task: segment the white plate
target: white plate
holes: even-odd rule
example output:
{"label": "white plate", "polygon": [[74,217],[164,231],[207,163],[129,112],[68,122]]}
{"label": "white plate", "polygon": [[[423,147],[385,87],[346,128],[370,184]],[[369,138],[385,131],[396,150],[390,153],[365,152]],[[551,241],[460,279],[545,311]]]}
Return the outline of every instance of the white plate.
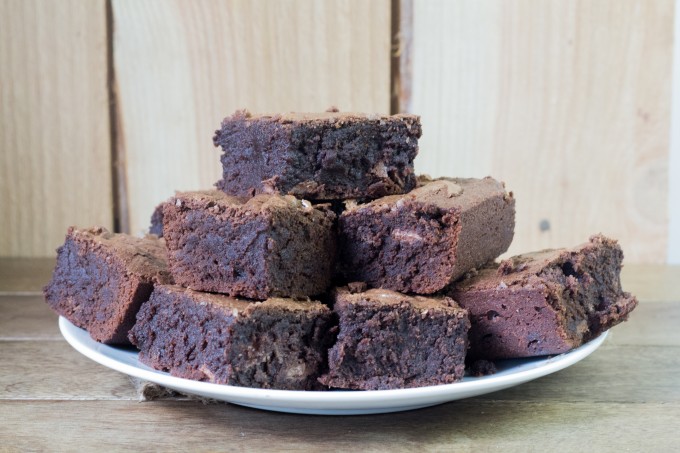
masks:
{"label": "white plate", "polygon": [[498,373],[483,377],[465,377],[461,382],[443,385],[404,389],[372,391],[293,391],[247,388],[202,382],[174,377],[167,373],[155,370],[139,362],[137,350],[107,346],[94,341],[85,330],[76,327],[64,318],[60,316],[59,325],[62,335],[76,350],[98,363],[123,373],[167,387],[186,394],[193,394],[259,409],[295,413],[330,415],[347,415],[395,412],[416,409],[493,392],[521,384],[563,369],[576,363],[594,352],[605,340],[607,332],[579,348],[561,355],[528,359],[506,360],[496,362]]}

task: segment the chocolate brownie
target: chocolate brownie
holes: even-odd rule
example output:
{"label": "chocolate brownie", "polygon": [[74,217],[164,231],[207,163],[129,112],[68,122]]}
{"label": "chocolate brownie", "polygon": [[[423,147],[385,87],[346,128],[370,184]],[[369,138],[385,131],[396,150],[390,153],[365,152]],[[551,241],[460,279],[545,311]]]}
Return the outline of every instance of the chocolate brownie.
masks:
{"label": "chocolate brownie", "polygon": [[149,233],[157,235],[159,238],[163,236],[163,203],[159,203],[161,204],[157,205],[153,212],[150,220],[150,224]]}
{"label": "chocolate brownie", "polygon": [[222,147],[223,178],[215,185],[228,194],[236,196],[250,196],[256,193],[283,193],[311,200],[328,200],[352,198],[375,198],[390,194],[404,193],[412,189],[416,182],[413,170],[413,161],[418,151],[418,139],[422,135],[419,116],[405,114],[391,115],[371,115],[355,113],[341,113],[333,111],[322,113],[290,113],[271,115],[253,115],[246,111],[238,111],[233,115],[224,119],[220,130],[215,131],[214,144]]}
{"label": "chocolate brownie", "polygon": [[94,340],[108,344],[129,345],[128,332],[135,322],[135,316],[143,302],[147,301],[155,283],[168,283],[172,281],[167,265],[165,248],[162,241],[154,236],[139,238],[123,234],[114,234],[101,227],[89,229],[78,229],[70,227],[66,236],[65,242],[57,251],[57,262],[51,282],[44,288],[45,299],[51,308],[77,326],[86,329]]}
{"label": "chocolate brownie", "polygon": [[179,193],[163,205],[163,231],[167,246],[170,268],[177,284],[196,290],[223,293],[229,295],[263,300],[272,297],[305,297],[323,293],[330,286],[335,256],[335,213],[322,207],[313,207],[309,202],[290,196],[262,194],[246,200],[215,191]]}
{"label": "chocolate brownie", "polygon": [[452,287],[449,294],[470,312],[472,326],[470,332],[470,357],[493,359],[526,357],[564,353],[599,335],[604,331],[625,320],[638,303],[635,297],[622,291],[620,280],[623,254],[617,242],[597,234],[587,243],[571,249],[546,250],[517,256],[482,269]]}
{"label": "chocolate brownie", "polygon": [[506,192],[502,183],[488,177],[483,179],[421,179],[418,187],[408,194],[384,197],[365,204],[349,204],[339,219],[340,271],[350,280],[364,281],[375,287],[382,287],[406,293],[430,294],[440,290],[472,268],[482,265],[506,251],[512,240],[514,232],[515,203],[512,194]]}
{"label": "chocolate brownie", "polygon": [[384,289],[371,289],[364,292],[353,292],[362,288],[338,288],[335,293],[334,311],[339,315],[339,332],[336,343],[329,351],[329,372],[320,378],[320,382],[333,388],[372,390],[404,388],[453,383],[461,379],[464,373],[464,363],[468,344],[467,333],[470,326],[467,311],[459,307],[452,298],[411,296]]}
{"label": "chocolate brownie", "polygon": [[333,335],[333,317],[329,308],[318,302],[287,299],[272,299],[262,302],[252,303],[222,295],[197,292],[176,286],[158,285],[150,299],[138,313],[136,324],[130,333],[130,340],[140,348],[139,358],[143,363],[160,370],[168,371],[175,376],[214,383],[248,387],[294,390],[310,390],[318,387],[317,378],[326,365],[326,352]]}

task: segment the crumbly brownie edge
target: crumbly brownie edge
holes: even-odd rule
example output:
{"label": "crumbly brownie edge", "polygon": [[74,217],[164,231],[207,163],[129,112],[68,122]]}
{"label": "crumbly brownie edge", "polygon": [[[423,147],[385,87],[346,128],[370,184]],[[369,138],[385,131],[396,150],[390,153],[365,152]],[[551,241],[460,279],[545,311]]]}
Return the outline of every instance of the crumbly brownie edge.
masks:
{"label": "crumbly brownie edge", "polygon": [[195,292],[177,287],[159,287],[139,313],[137,322],[130,335],[132,342],[140,347],[140,360],[148,365],[180,377],[223,384],[260,388],[272,388],[292,390],[309,390],[319,388],[315,378],[325,369],[327,348],[332,340],[333,315],[328,308],[316,302],[298,302],[288,299],[271,299],[265,302],[251,303],[225,296]]}
{"label": "crumbly brownie edge", "polygon": [[[129,345],[127,332],[134,322],[135,315],[140,306],[147,300],[155,282],[169,281],[169,276],[163,266],[158,267],[161,257],[157,256],[156,243],[154,238],[143,239],[114,235],[102,228],[96,228],[89,230],[81,230],[71,227],[68,232],[64,243],[58,250],[57,264],[51,280],[44,290],[46,302],[56,312],[77,326],[87,330],[94,340],[107,344]],[[130,250],[123,250],[125,258],[116,253],[113,245],[106,245],[109,238],[114,238],[115,243],[126,240],[133,241],[132,250],[138,250],[139,254],[130,255]],[[96,238],[101,234],[104,238],[100,243]],[[147,250],[143,251],[144,245],[150,246]]]}
{"label": "crumbly brownie edge", "polygon": [[362,294],[349,296],[345,293],[336,294],[335,312],[339,314],[339,325],[340,329],[336,343],[329,351],[329,372],[320,378],[320,382],[330,387],[369,390],[416,387],[449,383],[462,379],[464,372],[464,362],[468,344],[467,335],[469,322],[466,311],[447,298],[457,308],[445,307],[434,303],[434,299],[420,298],[426,303],[416,301],[411,297],[385,290],[388,297],[396,297],[400,299],[396,304],[373,300],[371,295],[362,301]]}

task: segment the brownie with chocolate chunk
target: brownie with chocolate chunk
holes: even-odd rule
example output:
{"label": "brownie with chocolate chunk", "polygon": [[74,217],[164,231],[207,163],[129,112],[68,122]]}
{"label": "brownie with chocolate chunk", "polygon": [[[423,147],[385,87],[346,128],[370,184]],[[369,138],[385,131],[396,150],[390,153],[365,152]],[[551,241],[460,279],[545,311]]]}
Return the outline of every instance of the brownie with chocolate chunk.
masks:
{"label": "brownie with chocolate chunk", "polygon": [[375,287],[381,287],[407,293],[428,294],[437,292],[470,270],[494,259],[509,248],[514,233],[515,203],[512,193],[507,193],[502,183],[488,177],[483,179],[454,179],[444,178],[433,180],[422,178],[419,182],[419,187],[407,194],[384,197],[365,204],[349,204],[339,219],[340,271],[350,281],[355,280],[364,281]]}
{"label": "brownie with chocolate chunk", "polygon": [[421,135],[420,118],[415,115],[406,114],[388,115],[330,112],[318,113],[289,113],[270,115],[253,115],[246,111],[240,111],[224,119],[213,139],[215,145],[222,148],[223,177],[215,186],[233,196],[251,196],[257,193],[275,193],[288,194],[311,200],[336,200],[350,198],[372,198],[407,192],[415,186],[416,180],[413,170],[413,161],[418,151],[418,140]]}
{"label": "brownie with chocolate chunk", "polygon": [[406,388],[453,383],[463,378],[468,341],[467,334],[470,325],[467,312],[449,297],[427,297],[406,295],[383,289],[366,289],[358,285],[352,286],[336,289],[334,296],[334,310],[339,317],[339,331],[336,343],[328,352],[329,371],[319,379],[321,383],[334,388],[372,390]]}
{"label": "brownie with chocolate chunk", "polygon": [[222,295],[197,292],[176,286],[162,285],[156,287],[150,299],[138,313],[136,324],[130,333],[130,340],[140,348],[139,358],[143,363],[178,377],[215,383],[247,387],[292,390],[308,390],[318,388],[317,378],[326,367],[326,352],[334,334],[332,313],[328,307],[318,302],[275,298],[260,302],[251,302]]}
{"label": "brownie with chocolate chunk", "polygon": [[179,193],[163,205],[163,234],[167,245],[169,266],[177,284],[195,290],[222,293],[232,296],[263,300],[272,297],[305,297],[321,294],[329,287],[335,262],[336,233],[335,228],[335,213],[323,206],[315,207],[305,200],[299,200],[292,196],[261,194],[249,199],[236,198],[214,190],[210,191]]}
{"label": "brownie with chocolate chunk", "polygon": [[94,340],[108,344],[129,345],[128,332],[135,322],[135,317],[140,307],[149,297],[155,284],[172,282],[166,259],[166,254],[163,241],[154,236],[139,238],[123,234],[114,234],[101,227],[81,230],[71,226],[67,233],[65,242],[57,251],[57,262],[52,279],[44,290],[46,302],[56,312],[77,326],[86,329]]}
{"label": "brownie with chocolate chunk", "polygon": [[470,330],[470,357],[489,359],[514,358],[558,354],[571,350],[596,337],[606,330],[625,320],[638,303],[636,298],[622,290],[620,281],[623,253],[617,242],[601,235],[595,235],[586,243],[571,249],[548,250],[520,255],[484,268],[453,286],[448,293],[470,312],[472,326]]}

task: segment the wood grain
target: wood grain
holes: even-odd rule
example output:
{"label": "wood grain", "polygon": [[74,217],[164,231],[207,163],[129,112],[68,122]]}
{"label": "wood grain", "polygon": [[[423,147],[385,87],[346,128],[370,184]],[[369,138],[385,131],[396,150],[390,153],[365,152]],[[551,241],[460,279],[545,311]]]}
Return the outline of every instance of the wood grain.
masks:
{"label": "wood grain", "polygon": [[153,445],[154,449],[184,450],[293,451],[511,451],[531,452],[556,451],[612,451],[633,450],[673,451],[677,446],[677,435],[669,423],[680,416],[680,404],[549,403],[495,402],[468,400],[417,411],[379,416],[337,417],[333,418],[270,413],[228,405],[204,405],[194,402],[158,402],[141,404],[122,401],[85,402],[75,401],[0,401],[0,416],[6,422],[0,425],[0,437],[12,440],[12,445],[19,449],[55,450],[72,449],[77,445],[79,450],[106,449],[139,449],[139,445]]}
{"label": "wood grain", "polygon": [[[0,435],[2,451],[46,450],[139,449],[139,445],[153,445],[155,449],[182,450],[208,450],[415,451],[623,451],[674,451],[679,443],[675,425],[680,417],[680,392],[676,377],[680,372],[680,300],[668,294],[677,278],[678,267],[629,266],[639,281],[627,285],[652,298],[641,303],[628,322],[614,328],[605,344],[587,359],[558,373],[504,391],[411,412],[382,415],[331,418],[266,412],[224,403],[205,404],[175,396],[139,404],[137,391],[125,375],[112,371],[85,358],[57,337],[56,317],[39,296],[0,295]],[[20,280],[34,268],[23,259],[23,272],[15,273]],[[11,264],[13,259],[0,261],[0,274]]]}
{"label": "wood grain", "polygon": [[[607,343],[591,356],[579,363],[562,371],[522,385],[483,396],[479,400],[541,402],[589,402],[595,400],[616,403],[680,403],[680,388],[677,384],[677,377],[680,373],[680,346],[658,346],[616,345]],[[138,400],[137,392],[126,375],[109,369],[90,360],[76,351],[64,341],[5,341],[0,350],[0,364],[13,372],[0,374],[0,399],[39,399],[62,400],[74,399],[83,400],[101,399],[114,400],[123,399]],[[653,386],[644,385],[649,382],[654,382]]]}
{"label": "wood grain", "polygon": [[53,256],[55,249],[63,240],[68,225],[93,225],[112,226],[112,208],[109,113],[107,84],[105,0],[80,1],[72,0],[56,2],[45,0],[0,0],[0,211],[3,217],[0,232],[0,256]]}
{"label": "wood grain", "polygon": [[58,327],[58,315],[51,310],[42,296],[0,296],[0,341],[50,340],[63,340]]}
{"label": "wood grain", "polygon": [[[642,301],[680,301],[680,287],[677,283],[680,279],[680,266],[626,264],[623,269],[621,275],[622,285],[625,290],[634,294]],[[32,258],[0,258],[0,295],[5,294],[42,294],[42,289],[50,279],[55,262],[53,258],[38,259]]]}
{"label": "wood grain", "polygon": [[482,176],[490,174],[505,181],[517,197],[517,229],[510,253],[579,244],[598,231],[620,239],[629,262],[665,262],[668,231],[668,161],[674,0],[522,1],[413,1],[413,38],[411,110],[422,115],[423,133],[420,156],[416,160],[417,171],[435,175]]}
{"label": "wood grain", "polygon": [[114,42],[119,121],[117,154],[125,161],[130,224],[129,228],[134,234],[146,228],[154,206],[178,190],[209,188],[221,175],[219,152],[212,144],[213,133],[224,117],[243,107],[256,112],[298,111],[323,111],[333,104],[342,109],[388,113],[390,105],[390,0],[366,2],[358,0],[336,0],[325,2],[306,0],[273,2],[269,1],[159,1],[113,0],[115,29]]}
{"label": "wood grain", "polygon": [[42,293],[42,289],[48,282],[51,277],[55,262],[55,258],[4,258],[0,257],[0,295],[13,294],[33,294]]}
{"label": "wood grain", "polygon": [[137,394],[127,375],[115,371],[98,364],[78,352],[64,341],[4,341],[0,350],[0,363],[4,369],[11,369],[13,373],[0,373],[0,399],[93,400],[137,400]]}

